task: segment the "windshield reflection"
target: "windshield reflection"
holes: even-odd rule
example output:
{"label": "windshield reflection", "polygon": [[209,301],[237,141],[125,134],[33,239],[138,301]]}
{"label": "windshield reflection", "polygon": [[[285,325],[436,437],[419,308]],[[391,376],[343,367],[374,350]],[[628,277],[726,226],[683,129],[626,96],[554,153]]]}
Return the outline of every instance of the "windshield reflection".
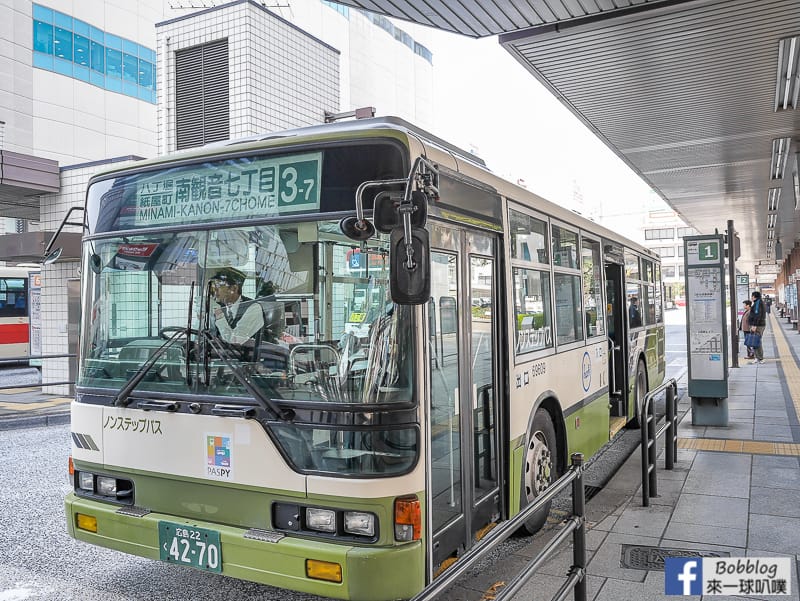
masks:
{"label": "windshield reflection", "polygon": [[[84,251],[84,315],[79,386],[120,390],[136,375],[134,392],[193,393],[250,398],[249,385],[265,397],[284,400],[365,403],[411,401],[412,341],[411,308],[394,305],[388,297],[388,238],[371,239],[369,248],[361,249],[340,235],[335,222],[307,222],[196,232],[140,234],[89,241]],[[158,358],[143,371],[141,366],[159,352]],[[178,340],[162,348],[177,332]]]}

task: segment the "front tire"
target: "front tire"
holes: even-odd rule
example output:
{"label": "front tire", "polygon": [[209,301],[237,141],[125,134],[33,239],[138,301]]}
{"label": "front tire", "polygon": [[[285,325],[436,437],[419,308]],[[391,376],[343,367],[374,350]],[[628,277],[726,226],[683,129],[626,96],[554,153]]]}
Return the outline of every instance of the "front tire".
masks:
{"label": "front tire", "polygon": [[646,368],[643,361],[639,360],[637,364],[636,376],[634,383],[634,406],[632,419],[628,422],[627,426],[632,429],[637,429],[641,427],[642,420],[640,415],[641,403],[648,391]]}
{"label": "front tire", "polygon": [[[524,458],[520,506],[522,510],[535,501],[557,478],[557,443],[554,426],[549,412],[540,408],[535,413],[528,438]],[[521,531],[530,535],[534,534],[542,528],[549,514],[551,503],[547,504],[522,525]]]}

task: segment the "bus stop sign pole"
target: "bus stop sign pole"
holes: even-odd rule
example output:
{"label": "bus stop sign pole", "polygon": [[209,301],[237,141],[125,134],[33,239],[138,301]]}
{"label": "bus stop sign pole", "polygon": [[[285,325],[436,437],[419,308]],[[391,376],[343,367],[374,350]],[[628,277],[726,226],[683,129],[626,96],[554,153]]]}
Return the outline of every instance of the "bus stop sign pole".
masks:
{"label": "bus stop sign pole", "polygon": [[[738,351],[739,345],[737,321],[739,300],[738,299],[737,288],[738,280],[736,274],[735,263],[738,258],[738,239],[735,233],[733,220],[728,220],[726,237],[727,243],[728,273],[728,277],[730,293],[730,317],[731,339],[731,364],[733,368],[738,368]],[[741,301],[748,299],[747,293]]]}
{"label": "bus stop sign pole", "polygon": [[685,281],[687,321],[688,391],[692,406],[692,424],[703,426],[728,426],[728,352],[726,318],[724,240],[721,234],[698,236],[688,236],[684,238]]}

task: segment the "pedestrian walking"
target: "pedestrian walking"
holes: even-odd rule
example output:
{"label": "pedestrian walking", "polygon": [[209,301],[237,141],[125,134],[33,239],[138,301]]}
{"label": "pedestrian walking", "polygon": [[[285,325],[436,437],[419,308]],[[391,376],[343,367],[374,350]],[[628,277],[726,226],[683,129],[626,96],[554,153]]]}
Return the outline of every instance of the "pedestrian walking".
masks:
{"label": "pedestrian walking", "polygon": [[749,337],[746,335],[750,333],[750,314],[752,303],[750,300],[743,300],[744,311],[739,323],[739,329],[743,334],[743,339],[745,342],[746,356],[747,359],[754,359],[755,355],[753,349],[746,344]]}
{"label": "pedestrian walking", "polygon": [[759,291],[753,291],[751,295],[752,304],[749,316],[750,326],[750,332],[758,335],[753,347],[755,358],[752,363],[764,363],[762,338],[766,323],[766,311],[765,306]]}

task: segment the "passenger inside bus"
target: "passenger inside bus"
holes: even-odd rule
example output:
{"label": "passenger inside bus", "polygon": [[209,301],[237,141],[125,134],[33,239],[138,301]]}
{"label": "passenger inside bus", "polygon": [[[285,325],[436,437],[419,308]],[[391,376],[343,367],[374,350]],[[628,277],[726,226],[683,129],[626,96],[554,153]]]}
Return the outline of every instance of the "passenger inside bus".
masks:
{"label": "passenger inside bus", "polygon": [[629,308],[629,327],[631,328],[642,327],[642,319],[637,297],[631,296],[629,300],[630,301]]}

